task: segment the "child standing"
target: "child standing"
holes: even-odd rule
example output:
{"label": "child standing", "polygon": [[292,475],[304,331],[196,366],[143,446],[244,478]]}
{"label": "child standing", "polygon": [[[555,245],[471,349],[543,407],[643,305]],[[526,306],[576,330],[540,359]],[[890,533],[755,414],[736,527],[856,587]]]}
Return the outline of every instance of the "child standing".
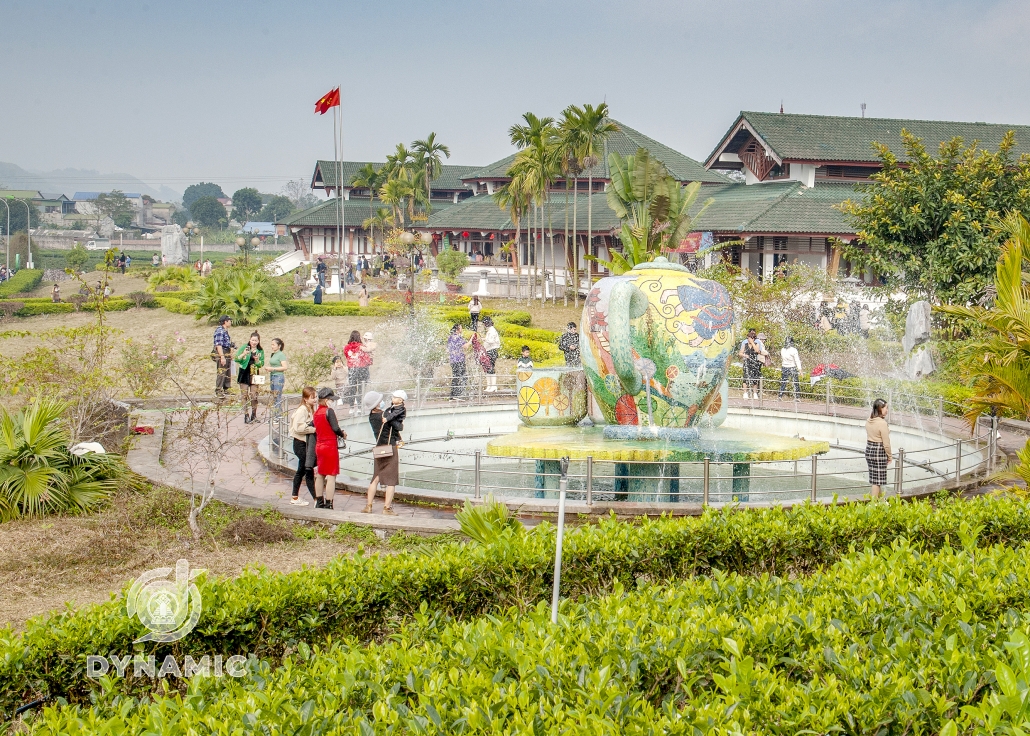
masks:
{"label": "child standing", "polygon": [[532,371],[534,366],[531,355],[529,346],[523,345],[521,348],[521,356],[517,362],[517,371]]}

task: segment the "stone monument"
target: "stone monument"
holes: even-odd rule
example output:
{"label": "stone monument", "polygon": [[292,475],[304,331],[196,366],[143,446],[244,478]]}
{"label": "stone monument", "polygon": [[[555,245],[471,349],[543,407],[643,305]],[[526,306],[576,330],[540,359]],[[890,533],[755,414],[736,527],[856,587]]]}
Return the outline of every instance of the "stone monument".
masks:
{"label": "stone monument", "polygon": [[161,227],[161,251],[165,265],[180,265],[188,262],[189,254],[186,245],[186,239],[180,226],[175,224]]}
{"label": "stone monument", "polygon": [[914,380],[933,373],[936,367],[933,360],[931,352],[925,346],[912,353],[913,349],[931,338],[931,304],[924,300],[912,304],[907,314],[905,332],[902,341],[903,350],[906,354],[911,353],[906,360],[904,368],[906,373],[910,379]]}

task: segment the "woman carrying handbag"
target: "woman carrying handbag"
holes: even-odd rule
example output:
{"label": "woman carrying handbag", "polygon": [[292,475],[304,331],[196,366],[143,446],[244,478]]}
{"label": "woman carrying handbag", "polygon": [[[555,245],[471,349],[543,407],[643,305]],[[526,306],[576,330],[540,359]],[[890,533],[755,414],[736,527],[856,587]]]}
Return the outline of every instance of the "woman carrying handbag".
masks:
{"label": "woman carrying handbag", "polygon": [[405,401],[407,397],[405,391],[399,390],[393,393],[390,406],[383,399],[383,394],[374,391],[366,393],[362,401],[362,408],[369,412],[369,422],[376,441],[373,451],[374,466],[373,475],[368,491],[367,503],[362,512],[371,513],[377,487],[380,483],[386,486],[383,515],[395,515],[392,504],[395,488],[399,481],[399,449],[403,444],[400,435],[406,415]]}
{"label": "woman carrying handbag", "polygon": [[297,459],[297,469],[293,480],[291,505],[307,506],[309,502],[299,499],[299,490],[302,483],[306,483],[310,495],[317,500],[314,483],[314,471],[316,460],[313,417],[317,401],[315,388],[311,387],[304,387],[302,393],[302,402],[291,419],[290,432],[293,443],[293,452]]}
{"label": "woman carrying handbag", "polygon": [[339,426],[335,412],[329,405],[337,396],[331,388],[320,388],[317,393],[318,403],[313,420],[315,431],[315,446],[317,461],[315,480],[316,508],[333,509],[333,501],[335,490],[335,479],[339,471],[339,440],[346,440],[346,434]]}

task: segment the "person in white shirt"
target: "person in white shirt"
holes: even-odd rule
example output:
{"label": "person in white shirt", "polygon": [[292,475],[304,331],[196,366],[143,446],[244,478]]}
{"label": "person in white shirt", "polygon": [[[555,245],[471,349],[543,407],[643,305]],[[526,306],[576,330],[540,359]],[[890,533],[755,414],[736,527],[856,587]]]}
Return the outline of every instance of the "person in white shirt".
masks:
{"label": "person in white shirt", "polygon": [[501,345],[501,339],[492,319],[486,316],[483,320],[483,324],[486,329],[485,335],[483,341],[483,347],[489,359],[489,367],[485,368],[488,384],[485,392],[496,392],[497,388],[495,368]]}
{"label": "person in white shirt", "polygon": [[794,399],[796,399],[800,390],[799,381],[799,375],[802,367],[798,351],[794,345],[792,337],[786,336],[783,348],[780,350],[781,360],[781,381],[778,398],[782,399],[787,389],[788,384],[792,383]]}

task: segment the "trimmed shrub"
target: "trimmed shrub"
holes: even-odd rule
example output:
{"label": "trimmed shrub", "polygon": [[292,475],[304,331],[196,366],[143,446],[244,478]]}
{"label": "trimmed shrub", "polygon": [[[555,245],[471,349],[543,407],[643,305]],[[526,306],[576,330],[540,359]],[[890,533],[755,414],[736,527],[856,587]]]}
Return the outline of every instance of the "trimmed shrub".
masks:
{"label": "trimmed shrub", "polygon": [[530,348],[531,358],[538,367],[542,367],[543,362],[560,359],[564,365],[564,356],[555,344],[542,342],[516,337],[501,337],[500,357],[515,359],[521,357],[521,348],[524,344]]}
{"label": "trimmed shrub", "polygon": [[43,270],[37,269],[24,269],[17,272],[9,279],[0,284],[0,298],[6,297],[16,294],[27,293],[32,291],[38,287],[42,280],[43,274]]}
{"label": "trimmed shrub", "polygon": [[166,296],[158,296],[153,299],[158,306],[163,308],[170,312],[177,314],[195,314],[197,311],[197,306],[190,302],[181,300],[177,298],[170,298]]}
{"label": "trimmed shrub", "polygon": [[285,311],[287,315],[296,316],[387,316],[401,313],[404,309],[401,304],[388,302],[370,303],[369,307],[361,307],[355,302],[326,302],[317,305],[308,300],[290,300],[285,303]]}
{"label": "trimmed shrub", "polygon": [[[96,683],[85,676],[86,656],[141,653],[162,662],[166,656],[247,653],[274,660],[302,646],[350,636],[362,641],[386,638],[402,622],[418,616],[425,626],[437,614],[464,619],[508,610],[523,611],[550,599],[554,558],[554,526],[545,523],[518,535],[503,535],[495,544],[442,544],[430,555],[414,553],[366,557],[360,554],[335,559],[325,567],[285,574],[251,571],[235,579],[202,579],[198,582],[204,606],[197,628],[183,642],[132,644],[146,629],[126,612],[125,598],[29,621],[21,634],[0,630],[0,713],[41,696],[85,700]],[[751,585],[764,586],[771,575],[791,579],[817,572],[860,549],[888,550],[904,538],[921,551],[949,550],[956,543],[969,550],[1030,542],[1030,503],[1021,500],[980,497],[973,500],[800,507],[788,509],[710,511],[701,517],[664,518],[631,525],[609,517],[596,525],[575,527],[566,531],[561,592],[567,600],[599,595],[706,574],[723,581],[728,574],[755,576],[732,587],[748,597]],[[810,632],[832,630],[834,626],[806,624],[803,614],[799,624]],[[1019,579],[1004,583],[1025,596],[1026,586]],[[802,655],[807,649],[788,639],[782,645]],[[998,585],[984,581],[979,590],[996,592]],[[852,600],[859,608],[873,602],[856,595]],[[111,687],[126,688],[131,681],[114,679]],[[705,582],[702,587],[727,590],[727,586]],[[975,581],[976,571],[963,576]]]}
{"label": "trimmed shrub", "polygon": [[515,324],[511,324],[506,322],[498,322],[497,327],[499,334],[503,337],[513,337],[523,339],[534,340],[538,342],[558,344],[557,343],[561,333],[545,329],[521,327]]}
{"label": "trimmed shrub", "polygon": [[64,314],[76,311],[75,306],[70,303],[54,303],[50,300],[34,300],[24,302],[24,306],[15,313],[17,317],[27,317],[46,314]]}

